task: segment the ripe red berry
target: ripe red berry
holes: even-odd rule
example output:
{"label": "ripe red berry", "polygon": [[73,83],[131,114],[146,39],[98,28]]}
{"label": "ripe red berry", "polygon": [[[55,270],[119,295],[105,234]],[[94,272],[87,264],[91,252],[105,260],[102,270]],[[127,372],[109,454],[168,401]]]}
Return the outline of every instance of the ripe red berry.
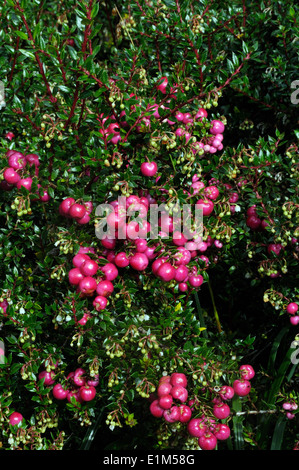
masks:
{"label": "ripe red berry", "polygon": [[170,382],[173,386],[180,385],[185,388],[187,387],[187,378],[185,374],[183,373],[181,373],[175,372],[171,374]]}
{"label": "ripe red berry", "polygon": [[203,436],[199,437],[198,441],[199,447],[203,450],[214,450],[217,444],[217,438],[210,432],[206,432]]}
{"label": "ripe red berry", "polygon": [[247,364],[245,365],[241,365],[239,369],[239,370],[241,373],[242,378],[248,380],[252,379],[255,375],[255,372],[252,366]]}
{"label": "ripe red berry", "polygon": [[287,313],[292,314],[290,315],[294,315],[298,310],[298,304],[294,302],[288,304],[286,309]]}
{"label": "ripe red berry", "polygon": [[154,176],[157,172],[158,168],[156,162],[143,162],[141,165],[141,173],[145,176],[150,177]]}
{"label": "ripe red berry", "polygon": [[251,384],[248,380],[242,379],[243,380],[236,379],[233,384],[234,392],[239,396],[245,396],[249,394],[251,389]]}
{"label": "ripe red berry", "polygon": [[21,413],[17,412],[13,412],[9,417],[9,424],[13,426],[19,424],[23,419],[23,417]]}
{"label": "ripe red berry", "polygon": [[218,403],[220,404],[215,404],[213,408],[213,412],[214,416],[218,419],[226,419],[230,414],[230,407],[225,403]]}

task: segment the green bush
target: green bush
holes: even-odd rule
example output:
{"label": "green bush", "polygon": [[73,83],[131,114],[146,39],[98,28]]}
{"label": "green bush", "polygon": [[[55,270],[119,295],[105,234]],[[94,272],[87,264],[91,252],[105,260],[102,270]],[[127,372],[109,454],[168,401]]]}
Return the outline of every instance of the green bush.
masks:
{"label": "green bush", "polygon": [[[167,0],[107,2],[94,0],[53,2],[6,0],[1,7],[1,118],[0,131],[1,153],[1,285],[0,338],[3,344],[0,366],[0,391],[1,448],[5,450],[140,449],[199,449],[198,437],[192,437],[182,419],[173,423],[153,416],[149,407],[156,399],[160,377],[180,373],[187,377],[188,400],[182,402],[192,408],[192,418],[216,419],[213,410],[222,388],[241,378],[240,366],[250,364],[254,369],[250,393],[227,401],[231,412],[224,422],[230,427],[230,438],[217,441],[217,450],[286,450],[298,448],[299,435],[296,428],[298,395],[298,259],[298,135],[296,79],[297,63],[296,21],[298,9],[293,1],[214,2],[187,0]],[[191,229],[196,230],[193,210],[201,200],[213,202],[212,213],[203,216],[202,248],[189,248],[189,279],[178,282],[170,275],[153,272],[153,261],[167,256],[171,266],[176,265],[179,242],[170,234],[166,239],[160,231],[154,240],[145,228],[147,244],[146,269],[136,269],[131,258],[136,252],[136,242],[127,235],[108,246],[97,236],[102,217],[98,206],[135,196],[145,204],[164,204],[165,214],[176,220],[176,204],[191,206]],[[72,260],[79,251],[98,263],[96,286],[104,277],[103,266],[116,264],[115,255],[120,252],[130,265],[117,268],[112,295],[85,294],[71,281],[69,272],[77,267]],[[52,394],[55,383],[77,393],[80,383],[97,378],[96,395],[92,400],[58,399]],[[145,176],[140,169],[144,161],[158,164],[153,176]],[[63,212],[61,203],[71,197],[74,218]],[[224,138],[215,144],[214,121]],[[45,371],[53,377],[49,385],[40,373]],[[78,370],[75,384],[71,374]]]}

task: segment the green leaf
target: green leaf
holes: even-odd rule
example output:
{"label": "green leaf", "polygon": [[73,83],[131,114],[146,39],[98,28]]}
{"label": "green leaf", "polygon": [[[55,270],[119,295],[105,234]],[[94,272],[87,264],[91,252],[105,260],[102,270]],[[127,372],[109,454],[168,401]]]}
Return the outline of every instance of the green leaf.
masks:
{"label": "green leaf", "polygon": [[99,2],[96,2],[94,6],[91,11],[91,17],[92,19],[96,17],[99,11],[99,4],[100,6]]}
{"label": "green leaf", "polygon": [[[243,450],[244,446],[243,429],[243,416],[239,415],[234,415],[233,418],[233,427],[234,435],[235,449],[233,450]],[[241,412],[242,410],[242,403],[241,398],[235,395],[232,400],[232,409],[236,412]]]}
{"label": "green leaf", "polygon": [[15,32],[21,39],[28,40],[28,38],[27,34],[21,31],[15,31]]}
{"label": "green leaf", "polygon": [[271,450],[281,450],[281,448],[283,441],[284,433],[286,425],[286,420],[285,416],[279,416],[276,422],[272,438],[270,451]]}

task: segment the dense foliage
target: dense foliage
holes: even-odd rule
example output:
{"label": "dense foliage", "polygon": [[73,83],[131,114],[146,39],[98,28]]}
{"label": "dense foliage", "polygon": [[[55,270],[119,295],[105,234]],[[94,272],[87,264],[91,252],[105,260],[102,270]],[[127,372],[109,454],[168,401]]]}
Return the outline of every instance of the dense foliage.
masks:
{"label": "dense foliage", "polygon": [[[298,395],[298,267],[298,102],[296,88],[298,61],[298,8],[292,0],[216,2],[205,0],[126,0],[122,1],[78,0],[3,0],[0,9],[0,86],[1,203],[0,256],[1,270],[0,309],[0,413],[2,449],[203,449],[291,450],[298,447],[297,415]],[[193,214],[189,241],[171,228],[177,217],[177,204],[203,209],[203,231],[201,239],[195,238]],[[151,226],[133,217],[134,210],[148,211],[155,204],[164,204],[155,238],[149,236]],[[117,227],[116,239],[100,239],[97,233],[104,215],[99,206],[104,203],[116,210],[110,214]],[[202,418],[206,426],[204,438],[189,430],[190,409],[194,420]],[[126,227],[117,203],[119,196],[133,212]],[[173,392],[178,377],[183,381],[184,397]],[[172,386],[158,396],[159,385],[169,383],[163,376],[172,377]],[[172,419],[168,407],[180,408],[180,414]],[[165,395],[172,396],[170,405],[160,408]],[[231,398],[225,390],[233,390]]]}

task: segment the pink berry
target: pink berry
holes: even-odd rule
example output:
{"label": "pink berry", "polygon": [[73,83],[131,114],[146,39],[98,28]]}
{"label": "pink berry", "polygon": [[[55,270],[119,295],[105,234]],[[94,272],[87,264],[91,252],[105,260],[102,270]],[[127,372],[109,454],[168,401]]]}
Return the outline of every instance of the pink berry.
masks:
{"label": "pink berry", "polygon": [[248,380],[252,379],[255,375],[255,372],[252,366],[247,364],[245,365],[241,365],[239,369],[239,370],[241,373],[242,378]]}
{"label": "pink berry", "polygon": [[223,423],[219,423],[221,424],[216,425],[215,430],[214,428],[213,433],[218,440],[225,440],[229,438],[230,436],[230,430],[229,426]]}
{"label": "pink berry", "polygon": [[145,176],[150,177],[154,176],[157,172],[158,168],[156,162],[143,162],[141,165],[141,173]]}
{"label": "pink berry", "polygon": [[21,413],[17,412],[13,412],[9,417],[9,424],[13,426],[19,424],[23,419],[23,417]]}
{"label": "pink berry", "polygon": [[225,403],[218,403],[220,404],[215,404],[213,408],[213,412],[214,416],[218,419],[226,419],[230,414],[230,407]]}
{"label": "pink berry", "polygon": [[199,447],[203,450],[214,450],[217,444],[217,438],[210,432],[206,432],[203,436],[199,437],[198,441]]}
{"label": "pink berry", "polygon": [[288,304],[286,309],[287,313],[292,314],[290,315],[294,315],[298,310],[298,304],[294,302]]}
{"label": "pink berry", "polygon": [[242,397],[248,395],[250,392],[251,388],[251,384],[248,380],[242,379],[244,380],[240,380],[238,379],[234,381],[233,386],[234,391],[236,394],[237,395]]}

